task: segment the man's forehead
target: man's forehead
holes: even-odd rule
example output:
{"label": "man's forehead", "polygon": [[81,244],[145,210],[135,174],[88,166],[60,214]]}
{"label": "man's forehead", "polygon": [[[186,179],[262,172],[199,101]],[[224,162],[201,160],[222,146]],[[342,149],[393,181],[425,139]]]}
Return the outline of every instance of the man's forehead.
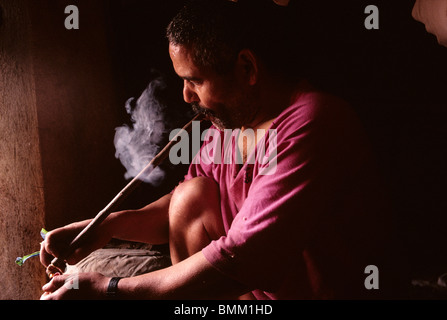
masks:
{"label": "man's forehead", "polygon": [[197,78],[201,72],[197,67],[193,61],[190,50],[185,46],[181,45],[169,44],[169,51],[174,68],[177,74],[181,77],[185,79],[193,78]]}
{"label": "man's forehead", "polygon": [[188,54],[185,47],[181,45],[178,45],[171,43],[169,45],[169,51],[171,56],[173,57],[177,57],[182,54],[184,54],[182,55]]}

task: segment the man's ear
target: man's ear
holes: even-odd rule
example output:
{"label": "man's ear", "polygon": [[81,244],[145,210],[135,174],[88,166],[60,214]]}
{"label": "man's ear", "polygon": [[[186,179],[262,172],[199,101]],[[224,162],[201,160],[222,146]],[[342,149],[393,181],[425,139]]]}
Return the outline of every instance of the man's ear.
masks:
{"label": "man's ear", "polygon": [[242,49],[239,53],[237,62],[238,72],[249,85],[253,85],[258,82],[259,74],[259,63],[257,58],[255,54],[251,50],[247,49]]}

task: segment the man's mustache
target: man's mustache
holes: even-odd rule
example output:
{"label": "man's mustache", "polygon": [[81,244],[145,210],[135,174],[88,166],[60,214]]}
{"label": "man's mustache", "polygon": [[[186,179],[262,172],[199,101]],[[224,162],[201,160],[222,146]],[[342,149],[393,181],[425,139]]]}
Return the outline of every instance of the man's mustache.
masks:
{"label": "man's mustache", "polygon": [[216,117],[216,113],[214,111],[207,108],[202,107],[199,103],[191,103],[191,106],[194,112],[200,114],[211,117],[215,118]]}

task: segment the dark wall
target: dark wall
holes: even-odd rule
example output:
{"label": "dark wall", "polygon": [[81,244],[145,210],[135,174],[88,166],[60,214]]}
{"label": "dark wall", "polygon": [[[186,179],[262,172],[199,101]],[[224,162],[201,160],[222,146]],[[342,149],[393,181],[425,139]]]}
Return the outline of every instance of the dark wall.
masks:
{"label": "dark wall", "polygon": [[[404,244],[404,250],[408,253],[410,268],[414,274],[430,274],[443,273],[447,268],[447,257],[443,247],[447,240],[445,231],[447,206],[444,194],[447,189],[447,178],[445,144],[447,136],[445,121],[447,114],[447,102],[445,96],[447,80],[447,49],[437,44],[436,38],[425,31],[424,25],[414,20],[411,16],[413,1],[355,1],[346,1],[325,7],[329,10],[328,24],[323,24],[323,36],[316,40],[316,46],[322,44],[314,74],[321,86],[348,99],[357,110],[367,129],[372,141],[395,206],[395,231]],[[367,4],[376,4],[380,11],[380,29],[369,31],[362,27],[364,15],[360,14]]]}
{"label": "dark wall", "polygon": [[[122,113],[119,98],[120,87],[115,82],[107,31],[109,25],[107,7],[107,1],[76,1],[80,14],[80,30],[67,30],[64,26],[64,21],[67,16],[64,12],[66,7],[74,2],[62,0],[27,1],[30,13],[31,51],[36,101],[45,198],[45,227],[51,229],[75,221],[92,217],[117,193],[122,184],[122,170],[120,164],[114,161],[114,128],[120,125]],[[35,226],[38,231],[44,226]]]}

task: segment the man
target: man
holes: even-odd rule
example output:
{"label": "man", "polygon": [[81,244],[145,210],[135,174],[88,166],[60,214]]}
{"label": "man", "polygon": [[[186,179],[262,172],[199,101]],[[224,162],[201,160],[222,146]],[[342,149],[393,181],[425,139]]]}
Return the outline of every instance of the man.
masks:
{"label": "man", "polygon": [[[190,167],[185,180],[171,193],[140,210],[117,212],[110,215],[89,242],[66,260],[71,265],[114,238],[157,244],[169,243],[173,266],[137,277],[112,280],[97,273],[79,274],[79,290],[70,290],[64,286],[67,276],[57,276],[44,287],[43,299],[91,298],[98,299],[105,298],[109,287],[118,299],[222,299],[226,298],[297,299],[366,298],[384,292],[387,273],[382,257],[387,239],[387,220],[381,218],[387,211],[369,149],[360,126],[353,113],[343,101],[317,91],[304,81],[299,81],[288,73],[285,47],[290,41],[279,42],[285,34],[277,34],[285,25],[284,10],[270,1],[252,1],[202,0],[185,7],[168,26],[169,52],[175,72],[184,80],[184,98],[196,111],[205,114],[222,135],[222,139],[213,138],[205,142],[203,148],[211,145],[224,147],[224,129],[238,130],[234,142],[225,146],[242,153],[242,163],[207,162],[197,158]],[[42,246],[41,261],[46,266],[89,221],[83,221],[50,232]],[[377,273],[366,280],[365,268],[372,265],[380,270],[380,289]],[[261,161],[257,146],[264,145],[272,162]],[[265,170],[273,162],[272,171]],[[250,130],[256,134],[243,135]]]}

